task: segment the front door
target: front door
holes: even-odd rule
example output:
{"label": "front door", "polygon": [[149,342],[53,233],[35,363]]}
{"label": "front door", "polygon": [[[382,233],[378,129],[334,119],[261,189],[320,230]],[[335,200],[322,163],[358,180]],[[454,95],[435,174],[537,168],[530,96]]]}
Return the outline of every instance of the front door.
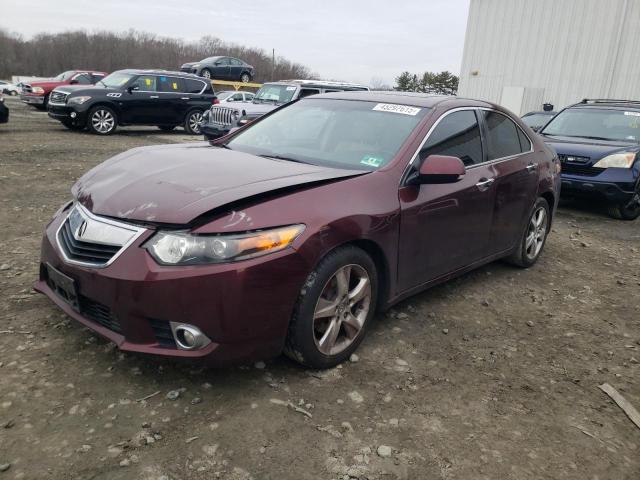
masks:
{"label": "front door", "polygon": [[406,290],[447,275],[487,256],[487,247],[491,225],[495,180],[490,166],[485,160],[478,118],[475,109],[465,109],[446,113],[430,134],[412,168],[418,169],[421,161],[433,154],[447,155],[459,157],[468,169],[458,182],[446,184],[407,185],[400,188],[401,219],[399,249],[399,291]]}
{"label": "front door", "polygon": [[212,74],[212,78],[224,80],[230,80],[230,62],[228,57],[221,57],[216,61],[214,65]]}
{"label": "front door", "polygon": [[129,86],[131,90],[124,93],[120,99],[122,104],[123,118],[123,123],[130,124],[159,125],[171,123],[167,121],[170,115],[167,111],[171,108],[168,96],[158,91],[158,77],[154,75],[139,75]]}
{"label": "front door", "polygon": [[492,225],[489,243],[490,253],[495,254],[507,251],[514,247],[521,237],[525,223],[535,200],[539,174],[538,167],[530,140],[518,126],[504,114],[491,110],[483,110],[482,113],[486,135],[487,158],[492,163],[493,175],[495,179],[495,200]]}

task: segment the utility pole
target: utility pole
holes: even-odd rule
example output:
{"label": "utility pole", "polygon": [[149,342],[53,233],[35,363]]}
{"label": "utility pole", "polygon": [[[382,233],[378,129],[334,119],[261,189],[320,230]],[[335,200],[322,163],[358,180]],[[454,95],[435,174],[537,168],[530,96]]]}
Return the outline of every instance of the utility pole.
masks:
{"label": "utility pole", "polygon": [[275,50],[273,47],[272,52],[272,68],[271,77],[271,81],[275,81]]}

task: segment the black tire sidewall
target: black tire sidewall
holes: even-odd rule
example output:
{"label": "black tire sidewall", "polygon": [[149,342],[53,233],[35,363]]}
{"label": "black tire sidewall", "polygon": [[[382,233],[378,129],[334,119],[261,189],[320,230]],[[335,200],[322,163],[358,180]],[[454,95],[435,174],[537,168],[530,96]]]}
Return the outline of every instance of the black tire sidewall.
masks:
{"label": "black tire sidewall", "polygon": [[207,72],[209,73],[209,77],[208,77],[210,79],[212,74],[210,70],[207,68],[205,68],[201,70],[200,75],[201,77],[206,78],[207,78],[205,75],[205,72]]}
{"label": "black tire sidewall", "polygon": [[[118,123],[118,119],[117,115],[115,111],[109,107],[100,105],[90,109],[87,118],[87,127],[90,132],[94,134],[105,136],[110,135],[117,129]],[[94,113],[99,110],[106,110],[110,112],[114,119],[114,127],[110,131],[105,133],[97,131],[93,127],[92,118]]]}
{"label": "black tire sidewall", "polygon": [[[330,368],[346,360],[357,348],[364,338],[374,318],[378,296],[378,275],[375,264],[369,255],[361,249],[353,246],[339,248],[325,256],[307,278],[301,290],[291,322],[287,342],[286,352],[290,357],[306,366],[319,369]],[[326,355],[319,351],[314,340],[313,318],[317,302],[326,284],[335,273],[342,267],[350,264],[357,264],[367,271],[371,284],[372,297],[370,309],[362,329],[351,345],[339,354],[331,356]]]}

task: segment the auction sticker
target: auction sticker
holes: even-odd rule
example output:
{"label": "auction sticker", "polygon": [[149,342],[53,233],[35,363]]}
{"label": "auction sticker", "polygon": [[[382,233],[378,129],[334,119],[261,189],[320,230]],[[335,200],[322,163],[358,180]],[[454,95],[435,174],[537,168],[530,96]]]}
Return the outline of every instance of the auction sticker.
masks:
{"label": "auction sticker", "polygon": [[422,110],[419,108],[403,105],[393,104],[379,103],[372,109],[375,111],[380,111],[415,116]]}

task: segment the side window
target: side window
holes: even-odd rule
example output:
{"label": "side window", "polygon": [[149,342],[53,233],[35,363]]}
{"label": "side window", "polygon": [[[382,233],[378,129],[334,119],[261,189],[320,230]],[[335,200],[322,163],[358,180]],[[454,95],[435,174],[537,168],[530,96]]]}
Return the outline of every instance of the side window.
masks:
{"label": "side window", "polygon": [[234,66],[240,66],[244,64],[239,60],[232,58],[230,58],[230,64]]}
{"label": "side window", "polygon": [[483,162],[483,155],[480,129],[474,110],[466,110],[452,113],[444,117],[432,132],[420,153],[420,158],[424,159],[430,155],[436,154],[440,155],[455,156],[460,158],[467,167],[476,164]]}
{"label": "side window", "polygon": [[241,102],[244,100],[243,95],[242,93],[237,93],[232,96],[233,101],[237,102]]}
{"label": "side window", "polygon": [[486,111],[484,113],[488,135],[487,142],[488,160],[493,160],[505,157],[516,155],[523,151],[519,134],[519,130],[515,123],[506,116],[496,112]]}
{"label": "side window", "polygon": [[299,98],[303,98],[308,96],[315,95],[320,93],[320,89],[314,89],[302,88],[299,94]]}
{"label": "side window", "polygon": [[157,80],[157,91],[162,92],[181,93],[183,90],[182,79],[175,77],[160,76]]}
{"label": "side window", "polygon": [[205,83],[199,80],[191,79],[183,79],[183,89],[184,93],[197,94],[201,92],[206,85]]}
{"label": "side window", "polygon": [[95,84],[96,83],[104,78],[104,75],[102,74],[95,73],[91,74],[91,83]]}
{"label": "side window", "polygon": [[73,79],[77,84],[86,85],[88,85],[92,83],[90,78],[88,74],[82,74],[76,75]]}
{"label": "side window", "polygon": [[156,91],[156,76],[146,75],[148,76],[141,76],[137,77],[135,81],[133,82],[131,86],[138,87],[137,89],[141,91]]}
{"label": "side window", "polygon": [[226,66],[230,65],[230,59],[227,57],[221,57],[216,63],[220,66]]}
{"label": "side window", "polygon": [[255,95],[251,93],[245,93],[245,101],[250,102],[248,101],[252,101]]}
{"label": "side window", "polygon": [[529,139],[528,138],[520,128],[517,128],[521,147],[522,152],[527,152],[531,150],[532,149],[532,145]]}
{"label": "side window", "polygon": [[324,89],[324,93],[331,93],[340,92],[343,90],[328,89]]}

